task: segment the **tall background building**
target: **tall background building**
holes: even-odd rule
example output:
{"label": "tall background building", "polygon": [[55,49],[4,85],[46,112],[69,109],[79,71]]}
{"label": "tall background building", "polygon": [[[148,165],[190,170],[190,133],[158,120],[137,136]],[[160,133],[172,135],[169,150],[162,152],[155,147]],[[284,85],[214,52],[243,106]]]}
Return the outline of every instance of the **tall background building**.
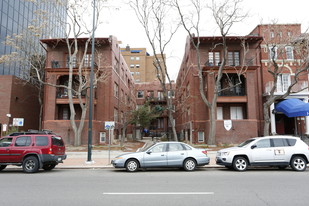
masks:
{"label": "tall background building", "polygon": [[[13,120],[19,118],[24,118],[23,126],[17,128],[18,130],[39,129],[40,106],[38,97],[39,91],[36,87],[22,80],[29,76],[30,67],[28,61],[25,57],[30,57],[34,54],[44,55],[45,51],[40,44],[39,38],[53,38],[64,37],[66,30],[66,1],[46,0],[39,0],[35,1],[25,0],[0,0],[0,83],[0,97],[1,101],[0,114],[0,127],[1,131],[0,135],[13,129]],[[17,49],[13,46],[9,46],[3,42],[9,37],[13,37],[17,35],[23,36],[21,42],[23,49]],[[3,61],[5,57],[13,53],[18,53],[18,57],[26,61]]]}
{"label": "tall background building", "polygon": [[[1,25],[0,30],[0,39],[1,43],[0,48],[0,56],[14,52],[18,52],[15,48],[3,44],[7,37],[16,34],[21,34],[26,32],[29,28],[38,26],[42,26],[41,35],[36,37],[31,36],[30,38],[33,38],[34,45],[28,46],[29,50],[34,48],[40,48],[39,38],[47,38],[51,37],[53,38],[64,37],[65,31],[65,27],[62,26],[63,21],[66,21],[66,10],[65,4],[60,5],[54,0],[40,1],[18,0],[0,0],[0,21]],[[1,63],[0,66],[0,75],[12,75],[16,76],[21,77],[23,72],[21,66],[19,62],[5,63],[7,64]],[[61,19],[61,22],[58,20]]]}

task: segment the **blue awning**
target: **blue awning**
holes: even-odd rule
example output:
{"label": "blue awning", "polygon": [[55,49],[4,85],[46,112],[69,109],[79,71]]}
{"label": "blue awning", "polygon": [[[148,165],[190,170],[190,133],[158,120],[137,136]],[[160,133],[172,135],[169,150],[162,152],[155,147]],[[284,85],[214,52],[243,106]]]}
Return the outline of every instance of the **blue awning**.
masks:
{"label": "blue awning", "polygon": [[306,103],[298,99],[286,99],[288,100],[284,100],[277,104],[275,109],[277,113],[278,112],[283,112],[286,116],[291,117],[305,116],[309,116],[309,103]]}

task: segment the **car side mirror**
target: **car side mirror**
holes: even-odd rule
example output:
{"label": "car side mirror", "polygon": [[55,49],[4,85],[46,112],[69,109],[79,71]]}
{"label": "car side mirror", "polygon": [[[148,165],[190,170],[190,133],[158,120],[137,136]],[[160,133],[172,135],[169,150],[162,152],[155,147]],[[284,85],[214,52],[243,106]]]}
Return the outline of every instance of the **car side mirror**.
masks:
{"label": "car side mirror", "polygon": [[256,148],[258,146],[256,145],[252,145],[251,148],[252,149]]}
{"label": "car side mirror", "polygon": [[145,152],[149,155],[153,152],[150,151]]}

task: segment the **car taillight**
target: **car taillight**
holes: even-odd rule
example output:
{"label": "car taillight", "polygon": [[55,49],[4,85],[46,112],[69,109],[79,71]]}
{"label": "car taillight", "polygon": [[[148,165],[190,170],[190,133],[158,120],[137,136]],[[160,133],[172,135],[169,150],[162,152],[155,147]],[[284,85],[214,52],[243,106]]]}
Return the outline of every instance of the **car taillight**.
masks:
{"label": "car taillight", "polygon": [[50,148],[48,154],[53,154],[53,152],[52,148]]}
{"label": "car taillight", "polygon": [[203,150],[202,153],[206,155],[207,155],[207,150]]}

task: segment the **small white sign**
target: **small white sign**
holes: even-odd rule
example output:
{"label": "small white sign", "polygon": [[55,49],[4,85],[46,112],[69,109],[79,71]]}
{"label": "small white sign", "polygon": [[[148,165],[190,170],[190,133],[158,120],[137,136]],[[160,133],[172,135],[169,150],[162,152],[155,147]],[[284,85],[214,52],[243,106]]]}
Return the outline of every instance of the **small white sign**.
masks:
{"label": "small white sign", "polygon": [[231,130],[232,126],[232,120],[224,120],[224,127],[227,131]]}
{"label": "small white sign", "polygon": [[7,131],[7,124],[3,124],[2,127],[2,131],[5,132]]}
{"label": "small white sign", "polygon": [[13,118],[13,126],[23,126],[24,124],[24,118]]}
{"label": "small white sign", "polygon": [[105,130],[110,130],[114,129],[115,126],[115,122],[113,121],[106,121],[105,124]]}

